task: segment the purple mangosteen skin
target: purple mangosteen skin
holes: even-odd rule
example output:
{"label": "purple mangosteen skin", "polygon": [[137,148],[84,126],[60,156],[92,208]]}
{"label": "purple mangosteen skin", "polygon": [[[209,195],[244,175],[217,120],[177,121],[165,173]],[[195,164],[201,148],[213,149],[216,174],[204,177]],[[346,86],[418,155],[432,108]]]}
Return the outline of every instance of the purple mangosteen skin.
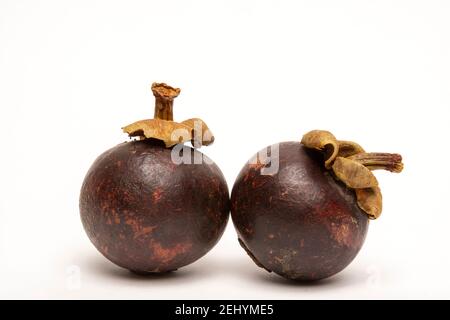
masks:
{"label": "purple mangosteen skin", "polygon": [[[216,244],[223,234],[229,215],[229,191],[223,175],[215,163],[204,161],[200,164],[175,164],[171,158],[172,148],[165,148],[163,144],[150,140],[121,143],[99,156],[86,175],[81,191],[80,200],[80,213],[82,222],[89,238],[96,248],[113,263],[137,273],[159,273],[172,271],[192,263],[203,256]],[[198,151],[189,147],[184,147],[192,155],[207,157]]]}
{"label": "purple mangosteen skin", "polygon": [[357,203],[355,193],[333,177],[323,166],[323,157],[320,153],[306,148],[298,142],[284,142],[279,144],[279,171],[270,175],[262,175],[261,170],[265,165],[247,163],[241,171],[234,184],[231,199],[231,212],[234,225],[238,233],[240,243],[257,265],[289,279],[304,281],[318,280],[330,277],[341,271],[351,263],[362,247],[368,230],[369,220],[365,212],[360,209]]}

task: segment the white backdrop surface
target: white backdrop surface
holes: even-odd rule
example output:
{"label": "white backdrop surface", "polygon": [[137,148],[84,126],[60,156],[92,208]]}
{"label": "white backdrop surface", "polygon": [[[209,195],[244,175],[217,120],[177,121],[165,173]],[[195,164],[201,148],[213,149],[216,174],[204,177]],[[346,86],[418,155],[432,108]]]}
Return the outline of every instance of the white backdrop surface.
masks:
{"label": "white backdrop surface", "polygon": [[[50,1],[0,0],[0,130],[2,145],[0,149],[0,298],[33,298],[180,299],[187,298],[306,299],[450,298],[450,250],[449,173],[447,164],[450,154],[447,141],[450,136],[450,3],[446,1],[290,1],[260,0],[220,1]],[[146,278],[134,276],[105,260],[90,243],[82,228],[78,211],[79,190],[86,171],[98,154],[128,138],[119,129],[128,123],[153,115],[153,98],[148,86],[154,81],[163,81],[183,89],[175,104],[176,120],[200,115],[216,133],[215,145],[201,149],[221,167],[231,188],[242,166],[260,148],[276,142],[299,139],[310,129],[327,129],[344,139],[354,139],[373,151],[399,152],[404,155],[405,169],[401,175],[378,173],[384,196],[383,216],[371,224],[365,246],[352,264],[338,276],[313,285],[295,284],[257,268],[240,247],[231,223],[218,246],[198,262],[171,275]]]}

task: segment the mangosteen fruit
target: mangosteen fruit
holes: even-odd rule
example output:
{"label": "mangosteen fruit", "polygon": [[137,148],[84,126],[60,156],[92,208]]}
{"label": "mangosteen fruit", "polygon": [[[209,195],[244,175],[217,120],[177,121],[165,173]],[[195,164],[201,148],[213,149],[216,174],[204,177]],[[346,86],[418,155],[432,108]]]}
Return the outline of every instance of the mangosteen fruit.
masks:
{"label": "mangosteen fruit", "polygon": [[236,179],[231,196],[231,213],[233,222],[238,234],[239,243],[258,266],[289,279],[304,281],[320,280],[335,275],[349,265],[361,249],[367,234],[370,219],[375,219],[380,216],[382,207],[381,193],[377,180],[373,174],[373,170],[382,169],[394,172],[401,172],[403,168],[402,158],[399,154],[381,153],[367,153],[358,143],[337,140],[329,131],[315,130],[305,134],[301,142],[285,142],[274,145],[262,150],[245,165]]}
{"label": "mangosteen fruit", "polygon": [[[204,255],[218,242],[224,231],[229,215],[229,194],[227,185],[223,175],[217,165],[196,148],[213,143],[214,138],[209,129],[202,120],[195,118],[178,123],[173,120],[173,100],[181,91],[162,83],[153,83],[152,90],[156,100],[154,119],[138,121],[123,128],[124,132],[136,140],[119,144],[105,152],[97,158],[89,170],[82,185],[80,199],[80,213],[83,226],[89,238],[96,248],[108,259],[119,266],[140,274],[169,272],[190,264]],[[182,144],[190,141],[194,148]]]}

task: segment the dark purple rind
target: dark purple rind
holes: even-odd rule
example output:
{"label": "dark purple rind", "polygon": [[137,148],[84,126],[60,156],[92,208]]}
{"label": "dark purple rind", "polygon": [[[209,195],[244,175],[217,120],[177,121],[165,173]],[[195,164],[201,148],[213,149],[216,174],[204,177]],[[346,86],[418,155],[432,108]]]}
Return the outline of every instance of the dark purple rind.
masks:
{"label": "dark purple rind", "polygon": [[[204,255],[218,242],[224,231],[229,215],[229,194],[226,182],[219,168],[214,163],[190,164],[174,164],[171,159],[171,150],[152,140],[144,140],[124,143],[112,148],[98,157],[88,172],[83,184],[80,197],[80,209],[81,219],[88,236],[97,249],[108,259],[120,266],[138,273],[156,273],[172,271],[192,263]],[[186,147],[192,155],[201,156],[210,161],[205,155],[190,147]]]}
{"label": "dark purple rind", "polygon": [[233,222],[243,245],[257,264],[286,278],[307,281],[324,279],[341,271],[352,262],[364,243],[369,223],[367,216],[358,206],[354,192],[338,181],[324,168],[322,158],[319,153],[307,149],[297,142],[285,142],[279,144],[279,171],[272,175],[262,175],[261,170],[265,165],[246,164],[235,181],[231,198],[231,211]]}

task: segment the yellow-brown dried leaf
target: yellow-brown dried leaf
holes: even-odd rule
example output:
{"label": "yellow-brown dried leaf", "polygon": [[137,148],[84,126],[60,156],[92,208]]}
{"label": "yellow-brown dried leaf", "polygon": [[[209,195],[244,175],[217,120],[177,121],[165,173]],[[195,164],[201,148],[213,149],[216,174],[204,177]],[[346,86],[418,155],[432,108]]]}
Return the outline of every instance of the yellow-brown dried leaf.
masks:
{"label": "yellow-brown dried leaf", "polygon": [[190,128],[193,142],[192,142],[194,146],[199,146],[203,145],[207,146],[213,143],[215,139],[211,131],[208,127],[204,121],[198,118],[192,118],[181,122],[183,124]]}
{"label": "yellow-brown dried leaf", "polygon": [[355,189],[365,188],[369,188],[378,186],[378,182],[376,178],[373,174],[368,168],[361,164],[355,161],[342,157],[338,157],[333,164],[332,168],[334,172],[338,179],[345,183],[349,187]]}
{"label": "yellow-brown dried leaf", "polygon": [[165,143],[166,147],[170,147],[174,145],[179,143],[183,143],[192,139],[191,130],[189,126],[172,121],[170,121],[159,119],[148,119],[135,122],[123,128],[123,131],[131,137],[141,137],[157,139],[162,141]]}
{"label": "yellow-brown dried leaf", "polygon": [[328,131],[320,130],[314,130],[305,134],[302,139],[301,143],[308,148],[319,150],[324,152],[325,162],[325,166],[327,169],[331,168],[333,162],[338,154],[339,149],[338,142],[334,135]]}
{"label": "yellow-brown dried leaf", "polygon": [[367,214],[369,218],[373,220],[378,218],[381,214],[382,210],[382,196],[381,191],[379,187],[372,187],[374,188],[356,189],[355,191],[359,207]]}

